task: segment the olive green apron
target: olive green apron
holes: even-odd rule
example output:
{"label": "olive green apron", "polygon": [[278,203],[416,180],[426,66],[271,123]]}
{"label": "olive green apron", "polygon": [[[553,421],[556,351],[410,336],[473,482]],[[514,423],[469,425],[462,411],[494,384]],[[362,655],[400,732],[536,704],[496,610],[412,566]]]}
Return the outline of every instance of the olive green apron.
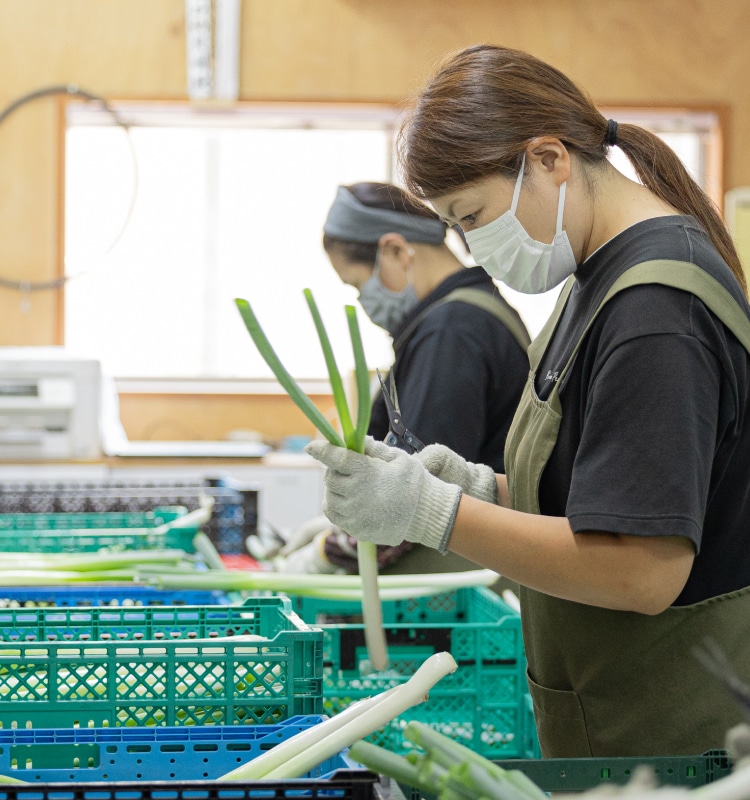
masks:
{"label": "olive green apron", "polygon": [[[501,295],[470,287],[456,288],[426,309],[405,329],[394,346],[398,347],[434,308],[449,302],[461,302],[481,308],[494,316],[502,322],[522,349],[526,351],[530,343],[530,338],[526,328],[519,314]],[[417,545],[403,555],[392,565],[381,569],[381,574],[399,574],[457,572],[480,568],[476,563],[450,552],[443,554],[432,548]],[[500,576],[492,588],[499,593],[506,589],[518,590],[517,584]]]}
{"label": "olive green apron", "polygon": [[[564,600],[522,587],[521,594],[523,634],[528,664],[528,678],[542,752],[545,757],[636,756],[694,755],[724,745],[725,731],[742,720],[737,702],[693,656],[691,649],[710,635],[741,673],[747,674],[750,661],[750,587],[688,606],[672,607],[655,616],[604,609]],[[531,372],[506,442],[505,461],[512,508],[539,515],[538,487],[543,470],[556,443],[562,412],[558,390],[585,337],[585,331],[547,401],[540,401],[534,389],[535,373],[574,283],[570,278],[551,317],[529,350]],[[637,284],[656,283],[681,289],[698,296],[750,352],[750,321],[731,295],[705,271],[690,263],[662,260],[635,265],[616,280],[589,322],[586,332],[607,301],[616,293]]]}
{"label": "olive green apron", "polygon": [[413,332],[428,314],[437,307],[449,302],[461,302],[481,308],[494,316],[505,326],[522,349],[526,351],[530,343],[530,338],[527,330],[519,314],[499,293],[493,294],[483,290],[469,287],[456,288],[426,308],[400,333],[398,338],[394,343],[394,351],[398,350],[401,345]]}

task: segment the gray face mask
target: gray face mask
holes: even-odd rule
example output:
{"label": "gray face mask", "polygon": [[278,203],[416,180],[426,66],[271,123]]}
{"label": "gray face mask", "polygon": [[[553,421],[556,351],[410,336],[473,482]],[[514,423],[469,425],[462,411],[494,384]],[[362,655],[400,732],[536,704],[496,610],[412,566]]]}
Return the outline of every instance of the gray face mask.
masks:
{"label": "gray face mask", "polygon": [[413,287],[410,282],[401,292],[395,292],[385,287],[379,276],[379,253],[372,277],[364,283],[359,292],[359,300],[363,309],[373,323],[387,331],[392,335],[397,331],[410,311],[418,304],[419,300]]}

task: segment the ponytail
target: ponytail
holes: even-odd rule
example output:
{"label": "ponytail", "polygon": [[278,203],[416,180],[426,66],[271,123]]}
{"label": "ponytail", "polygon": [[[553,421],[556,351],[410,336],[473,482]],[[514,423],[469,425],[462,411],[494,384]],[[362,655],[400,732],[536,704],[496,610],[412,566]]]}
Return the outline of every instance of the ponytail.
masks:
{"label": "ponytail", "polygon": [[737,251],[727,228],[716,206],[689,174],[678,157],[657,135],[636,125],[620,124],[617,129],[617,144],[624,152],[633,166],[640,181],[655,194],[683,214],[692,215],[700,221],[716,249],[727,264],[747,295],[747,282]]}

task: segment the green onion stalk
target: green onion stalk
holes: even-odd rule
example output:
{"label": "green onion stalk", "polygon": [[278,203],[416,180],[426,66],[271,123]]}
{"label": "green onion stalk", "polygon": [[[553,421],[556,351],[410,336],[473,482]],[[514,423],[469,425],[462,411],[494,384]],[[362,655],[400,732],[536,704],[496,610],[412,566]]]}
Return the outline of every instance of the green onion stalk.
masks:
{"label": "green onion stalk", "polygon": [[[332,444],[362,453],[371,412],[368,372],[355,307],[346,305],[345,310],[354,355],[357,392],[357,415],[355,424],[350,413],[342,380],[324,324],[311,291],[305,288],[304,295],[312,316],[325,358],[342,434],[336,430],[302,390],[284,367],[264,333],[248,301],[240,298],[234,300],[247,329],[257,349],[285,391],[324,437]],[[382,622],[382,606],[379,593],[376,545],[361,542],[358,546],[358,564],[363,593],[362,600],[366,645],[370,660],[375,670],[385,670],[388,664],[387,645]]]}
{"label": "green onion stalk", "polygon": [[520,770],[506,770],[456,741],[418,721],[410,721],[403,730],[404,739],[417,747],[407,756],[398,755],[372,743],[360,740],[351,745],[349,753],[353,759],[377,773],[391,777],[399,782],[436,796],[440,800],[452,800],[456,798],[498,800],[546,800],[547,795]]}

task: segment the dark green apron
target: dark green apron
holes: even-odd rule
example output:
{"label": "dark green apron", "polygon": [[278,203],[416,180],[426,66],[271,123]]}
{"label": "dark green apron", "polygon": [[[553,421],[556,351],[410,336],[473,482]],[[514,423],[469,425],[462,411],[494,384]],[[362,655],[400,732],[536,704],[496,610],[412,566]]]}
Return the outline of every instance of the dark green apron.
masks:
{"label": "dark green apron", "polygon": [[[528,663],[528,676],[542,752],[545,757],[697,755],[711,748],[723,747],[725,732],[742,719],[736,702],[692,655],[691,648],[710,634],[742,674],[750,663],[750,587],[688,606],[670,608],[656,616],[610,610],[563,600],[521,587],[523,635]],[[574,283],[570,278],[548,323],[529,349],[531,372],[506,442],[505,461],[512,508],[539,515],[538,489],[541,476],[556,442],[562,414],[558,390],[586,335],[585,331],[547,401],[540,401],[534,389],[535,373]],[[587,332],[603,306],[619,291],[638,284],[655,283],[679,288],[698,296],[750,352],[750,321],[731,295],[705,271],[690,263],[663,260],[641,263],[629,269],[614,283],[586,328]]]}

